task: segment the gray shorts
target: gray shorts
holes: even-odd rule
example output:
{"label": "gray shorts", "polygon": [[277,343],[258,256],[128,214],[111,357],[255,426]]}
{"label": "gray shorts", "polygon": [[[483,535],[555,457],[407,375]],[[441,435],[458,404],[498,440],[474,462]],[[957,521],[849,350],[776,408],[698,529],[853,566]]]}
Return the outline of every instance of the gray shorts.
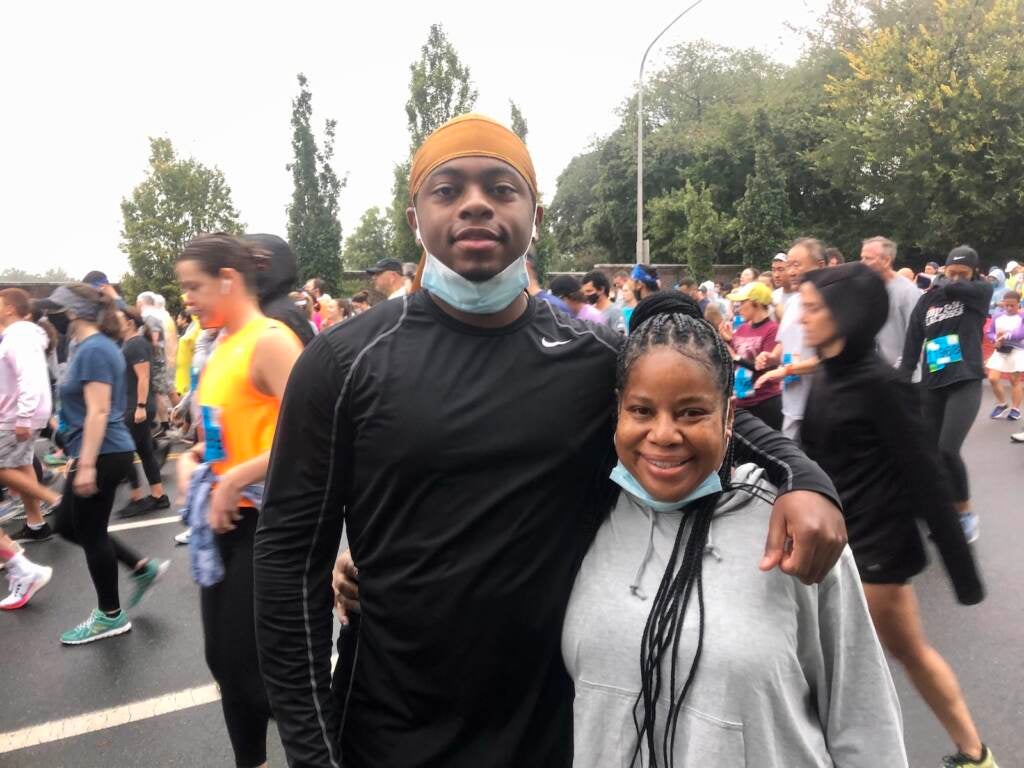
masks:
{"label": "gray shorts", "polygon": [[0,430],[0,469],[18,468],[33,465],[33,449],[34,443],[40,432],[33,429],[28,440],[18,443],[15,431],[11,430]]}

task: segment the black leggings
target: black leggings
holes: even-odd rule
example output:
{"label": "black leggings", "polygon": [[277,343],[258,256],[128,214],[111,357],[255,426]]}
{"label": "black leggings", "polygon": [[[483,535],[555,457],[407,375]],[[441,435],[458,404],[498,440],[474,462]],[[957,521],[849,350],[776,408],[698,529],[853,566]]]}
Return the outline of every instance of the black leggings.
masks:
{"label": "black leggings", "polygon": [[142,558],[136,553],[108,534],[107,529],[117,488],[132,468],[132,453],[101,454],[96,461],[97,494],[89,497],[79,497],[72,491],[78,467],[73,465],[66,478],[65,491],[55,513],[55,530],[63,538],[82,547],[85,552],[88,567],[97,596],[98,608],[106,613],[119,610],[117,561],[133,570]]}
{"label": "black leggings", "polygon": [[266,737],[271,712],[259,667],[255,631],[253,579],[253,543],[259,515],[254,509],[241,509],[242,516],[233,531],[215,536],[225,571],[223,580],[215,586],[201,589],[201,608],[207,665],[220,687],[223,712],[237,767],[248,768],[260,765],[266,761]]}
{"label": "black leggings", "polygon": [[737,407],[741,408],[758,418],[773,429],[781,432],[783,421],[783,417],[781,407],[781,395],[767,399],[767,400],[752,406],[739,404]]}
{"label": "black leggings", "polygon": [[[148,419],[136,424],[132,419],[128,426],[142,464],[151,493],[153,485],[161,483],[161,467],[156,455],[154,442],[150,428],[150,423]],[[134,490],[139,487],[138,473],[133,468],[128,477],[131,486]]]}
{"label": "black leggings", "polygon": [[967,468],[961,456],[960,451],[979,411],[982,394],[982,380],[972,380],[934,389],[925,389],[923,400],[925,420],[937,443],[943,461],[949,473],[955,502],[966,502],[970,499]]}

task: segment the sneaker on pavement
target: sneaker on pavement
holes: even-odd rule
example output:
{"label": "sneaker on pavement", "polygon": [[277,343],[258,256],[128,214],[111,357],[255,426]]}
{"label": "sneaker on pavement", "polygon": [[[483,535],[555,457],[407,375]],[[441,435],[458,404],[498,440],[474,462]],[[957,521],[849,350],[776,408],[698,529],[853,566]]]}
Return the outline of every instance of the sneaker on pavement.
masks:
{"label": "sneaker on pavement", "polygon": [[983,753],[981,761],[976,761],[962,753],[947,756],[943,758],[941,768],[998,768],[991,751],[983,745]]}
{"label": "sneaker on pavement", "polygon": [[19,516],[24,514],[24,510],[23,505],[20,499],[8,499],[0,503],[0,524],[7,522]]}
{"label": "sneaker on pavement", "polygon": [[54,452],[48,454],[43,457],[42,461],[49,466],[62,466],[68,463],[68,459],[66,455],[62,454],[58,454]]}
{"label": "sneaker on pavement", "polygon": [[177,545],[188,545],[190,540],[191,534],[192,532],[190,527],[184,531],[174,536],[174,540]]}
{"label": "sneaker on pavement", "polygon": [[965,536],[968,543],[973,543],[977,541],[979,537],[979,520],[977,514],[973,513],[960,514],[961,525]]}
{"label": "sneaker on pavement", "polygon": [[80,645],[126,633],[131,630],[131,624],[125,611],[121,610],[116,617],[109,617],[97,609],[93,609],[89,618],[74,628],[63,633],[60,638],[61,643],[67,645]]}
{"label": "sneaker on pavement", "polygon": [[160,497],[146,496],[139,500],[135,501],[131,501],[117,512],[117,516],[121,518],[127,518],[134,517],[150,513],[154,511],[168,509],[170,505],[169,499],[166,494]]}
{"label": "sneaker on pavement", "polygon": [[1008,409],[1008,405],[1004,404],[997,404],[993,409],[990,414],[990,419],[996,419],[1001,418],[1005,414]]}
{"label": "sneaker on pavement", "polygon": [[1024,443],[1024,431],[1012,434],[1011,434],[1010,438],[1011,442],[1020,443]]}
{"label": "sneaker on pavement", "polygon": [[53,535],[53,531],[49,524],[44,522],[41,528],[35,530],[29,527],[26,523],[14,534],[10,537],[19,544],[35,543],[49,540]]}
{"label": "sneaker on pavement", "polygon": [[1021,421],[1021,411],[1016,408],[1011,408],[1007,416],[1007,419],[1013,421]]}
{"label": "sneaker on pavement", "polygon": [[147,496],[136,500],[129,500],[129,502],[115,512],[115,515],[120,518],[127,518],[136,516],[144,513],[142,507],[146,502]]}
{"label": "sneaker on pavement", "polygon": [[0,610],[9,611],[19,609],[26,605],[36,593],[48,583],[52,576],[52,567],[36,565],[31,571],[17,578],[12,574],[8,574],[10,593],[0,604]]}
{"label": "sneaker on pavement", "polygon": [[128,607],[133,608],[140,604],[152,586],[163,577],[170,565],[170,561],[160,561],[150,558],[142,570],[131,577],[134,587],[134,591],[128,602]]}

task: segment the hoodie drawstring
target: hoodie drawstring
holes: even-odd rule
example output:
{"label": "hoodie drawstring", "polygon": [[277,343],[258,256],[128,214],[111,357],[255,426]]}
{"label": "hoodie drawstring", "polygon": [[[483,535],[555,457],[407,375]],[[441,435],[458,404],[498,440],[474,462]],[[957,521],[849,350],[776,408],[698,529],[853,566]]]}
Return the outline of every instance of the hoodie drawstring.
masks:
{"label": "hoodie drawstring", "polygon": [[635,574],[633,581],[629,588],[630,593],[641,600],[647,600],[647,596],[640,586],[640,582],[644,569],[654,550],[655,513],[643,507],[644,514],[647,515],[650,523],[648,546]]}

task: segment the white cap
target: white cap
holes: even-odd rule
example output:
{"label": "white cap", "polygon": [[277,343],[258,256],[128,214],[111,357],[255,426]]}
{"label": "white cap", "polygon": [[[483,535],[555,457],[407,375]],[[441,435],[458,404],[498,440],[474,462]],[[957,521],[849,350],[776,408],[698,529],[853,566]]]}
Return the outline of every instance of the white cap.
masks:
{"label": "white cap", "polygon": [[1012,272],[1016,269],[1020,267],[1020,264],[1016,261],[1011,260],[1007,263],[1005,272],[1008,274]]}
{"label": "white cap", "polygon": [[785,263],[787,260],[787,254],[779,252],[775,255],[772,260],[774,262],[780,261]]}

